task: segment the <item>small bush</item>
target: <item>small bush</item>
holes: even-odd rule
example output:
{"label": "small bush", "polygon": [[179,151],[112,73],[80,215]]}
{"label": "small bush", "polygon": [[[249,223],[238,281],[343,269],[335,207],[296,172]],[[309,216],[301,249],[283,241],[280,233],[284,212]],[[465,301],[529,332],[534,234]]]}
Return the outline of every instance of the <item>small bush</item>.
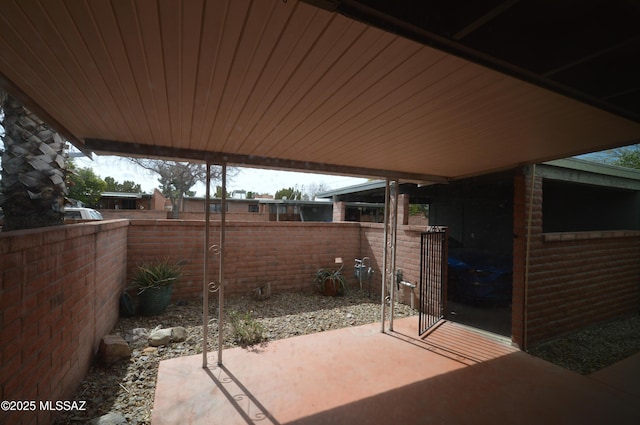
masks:
{"label": "small bush", "polygon": [[229,321],[234,333],[234,339],[241,347],[249,347],[261,343],[265,341],[263,325],[254,318],[248,313],[242,313],[235,311],[229,311],[228,316]]}

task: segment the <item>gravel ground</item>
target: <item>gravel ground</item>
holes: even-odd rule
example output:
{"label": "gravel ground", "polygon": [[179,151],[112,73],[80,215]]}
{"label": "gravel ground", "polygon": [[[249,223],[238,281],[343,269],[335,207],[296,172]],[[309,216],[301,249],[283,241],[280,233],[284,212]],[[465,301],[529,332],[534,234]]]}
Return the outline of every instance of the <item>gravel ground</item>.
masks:
{"label": "gravel ground", "polygon": [[[136,328],[153,329],[160,325],[164,328],[179,326],[186,328],[189,337],[184,341],[164,347],[153,348],[143,344],[134,348],[130,359],[110,366],[92,365],[85,379],[81,382],[74,399],[87,401],[87,411],[69,413],[59,417],[56,423],[63,424],[82,423],[110,412],[121,413],[130,424],[150,424],[158,366],[161,360],[190,355],[200,354],[202,350],[202,302],[171,304],[163,315],[154,317],[143,317],[121,318],[111,333],[125,336],[126,332]],[[301,335],[376,322],[380,320],[380,310],[378,297],[369,298],[364,292],[352,291],[349,295],[342,297],[328,297],[307,293],[293,293],[273,294],[268,300],[258,301],[248,297],[229,298],[225,300],[225,312],[248,313],[262,325],[266,342]],[[218,338],[217,313],[217,300],[212,299],[210,311],[208,351],[216,351]],[[227,321],[225,325],[224,347],[229,348],[241,345]],[[397,303],[395,310],[398,318],[418,314],[408,306]]]}
{"label": "gravel ground", "polygon": [[[74,412],[61,416],[56,423],[63,424],[83,423],[109,412],[121,413],[130,424],[150,424],[159,361],[182,356],[200,354],[202,350],[202,302],[171,304],[163,315],[154,317],[143,317],[121,318],[111,333],[124,336],[126,332],[136,328],[154,329],[159,325],[164,328],[179,326],[186,327],[188,337],[185,341],[158,348],[149,347],[144,343],[134,345],[131,359],[105,368],[98,364],[91,366],[88,374],[78,387],[74,400],[87,400],[87,411]],[[380,316],[379,299],[366,297],[366,293],[355,291],[344,297],[328,297],[307,293],[292,293],[274,294],[269,300],[257,301],[248,296],[225,299],[225,311],[248,314],[263,326],[265,342],[301,335],[376,322]],[[588,374],[614,363],[640,351],[640,317],[636,316],[589,329],[564,337],[534,348],[529,353],[568,369],[584,374]],[[208,351],[217,351],[218,332],[216,300],[212,299],[210,311]],[[225,349],[241,345],[227,321],[225,325]],[[397,304],[396,308],[397,318],[418,314],[408,306]]]}
{"label": "gravel ground", "polygon": [[551,341],[531,349],[529,353],[565,368],[585,375],[590,374],[626,358],[640,351],[640,316],[634,316],[601,324]]}

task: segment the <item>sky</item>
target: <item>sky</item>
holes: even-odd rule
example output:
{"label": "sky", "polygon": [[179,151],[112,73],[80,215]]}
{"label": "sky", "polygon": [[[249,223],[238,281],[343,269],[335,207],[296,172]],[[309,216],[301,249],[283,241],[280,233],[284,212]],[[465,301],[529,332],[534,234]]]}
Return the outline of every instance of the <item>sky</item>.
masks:
{"label": "sky", "polygon": [[[292,172],[251,168],[239,168],[239,172],[235,177],[227,179],[227,191],[243,190],[261,194],[266,193],[272,195],[281,188],[296,187],[303,192],[312,185],[324,184],[327,190],[340,188],[367,182],[369,179],[343,176],[328,175],[298,172]],[[81,168],[91,168],[100,178],[113,177],[116,181],[121,183],[127,180],[140,184],[145,193],[151,193],[153,189],[158,187],[158,178],[155,174],[143,169],[124,158],[117,156],[102,156],[94,155],[93,160],[86,157],[73,158],[76,165]],[[194,189],[197,196],[205,196],[205,184],[198,184]],[[215,185],[211,185],[213,191]]]}

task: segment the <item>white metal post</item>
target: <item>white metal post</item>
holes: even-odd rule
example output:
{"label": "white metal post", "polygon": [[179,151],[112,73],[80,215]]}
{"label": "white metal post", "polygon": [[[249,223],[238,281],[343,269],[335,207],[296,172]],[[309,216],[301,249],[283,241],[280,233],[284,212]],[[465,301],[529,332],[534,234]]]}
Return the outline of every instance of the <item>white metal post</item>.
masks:
{"label": "white metal post", "polygon": [[387,177],[385,187],[385,196],[384,219],[383,248],[383,262],[382,277],[381,300],[381,332],[385,333],[385,322],[386,316],[385,312],[386,300],[386,283],[388,274],[387,271],[387,257],[388,235],[389,206],[389,180]]}
{"label": "white metal post", "polygon": [[389,279],[390,283],[390,297],[389,330],[393,332],[393,323],[395,311],[395,290],[397,284],[395,270],[396,272],[396,253],[397,231],[398,196],[399,186],[398,180],[394,180],[390,188],[390,203],[392,207],[390,212],[391,216],[390,231],[390,257],[389,261],[390,265]]}
{"label": "white metal post", "polygon": [[208,329],[209,294],[208,271],[208,263],[210,220],[210,191],[211,169],[211,164],[207,161],[206,168],[206,183],[205,206],[205,228],[204,245],[203,288],[203,342],[202,353],[203,355],[202,364],[203,369],[207,367],[207,351]]}
{"label": "white metal post", "polygon": [[227,194],[226,185],[226,176],[227,178],[226,164],[222,164],[222,177],[221,214],[220,237],[219,279],[219,298],[218,321],[218,365],[222,367],[222,359],[224,328],[224,267],[226,252],[225,240],[226,226],[226,198]]}

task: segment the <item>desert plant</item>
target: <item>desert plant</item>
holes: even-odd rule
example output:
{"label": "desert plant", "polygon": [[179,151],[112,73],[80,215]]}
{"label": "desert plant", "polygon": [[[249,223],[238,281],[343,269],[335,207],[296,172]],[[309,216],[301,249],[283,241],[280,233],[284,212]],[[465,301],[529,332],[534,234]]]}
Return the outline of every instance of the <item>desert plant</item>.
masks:
{"label": "desert plant", "polygon": [[321,294],[334,296],[343,295],[348,291],[348,285],[346,277],[343,275],[341,270],[334,270],[323,268],[317,270],[314,280],[314,283]]}
{"label": "desert plant", "polygon": [[173,287],[178,281],[182,274],[181,263],[165,259],[163,260],[156,260],[152,262],[139,265],[137,270],[134,274],[132,282],[137,288],[138,293],[140,313],[148,316],[162,314],[170,302]]}
{"label": "desert plant", "polygon": [[158,288],[170,286],[176,283],[182,274],[180,262],[172,262],[167,259],[155,260],[152,262],[139,265],[137,270],[134,274],[132,283],[137,287],[140,293],[150,288]]}
{"label": "desert plant", "polygon": [[241,313],[233,310],[228,313],[228,318],[234,334],[234,340],[243,347],[249,347],[261,343],[265,341],[264,332],[264,328],[262,324],[248,313]]}

